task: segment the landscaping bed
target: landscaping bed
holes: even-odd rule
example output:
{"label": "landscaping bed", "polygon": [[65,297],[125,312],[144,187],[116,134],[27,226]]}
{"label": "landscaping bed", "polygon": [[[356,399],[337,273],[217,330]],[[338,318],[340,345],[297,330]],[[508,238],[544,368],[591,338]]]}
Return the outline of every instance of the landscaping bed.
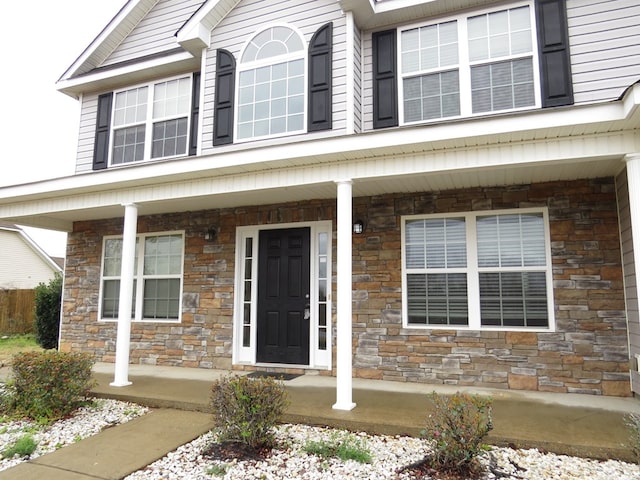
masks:
{"label": "landscaping bed", "polygon": [[[426,440],[405,436],[377,436],[360,433],[352,433],[326,428],[287,424],[278,426],[276,430],[277,447],[257,459],[250,455],[234,459],[228,449],[212,448],[215,438],[213,433],[206,434],[143,469],[128,476],[125,480],[161,480],[262,479],[268,480],[295,479],[315,480],[336,478],[345,479],[451,479],[455,477],[438,476],[420,463],[430,451],[430,444]],[[487,479],[521,479],[540,480],[544,479],[635,480],[640,479],[640,466],[615,460],[601,461],[546,453],[535,450],[522,450],[492,447],[490,451],[481,455],[480,460],[486,471],[478,478]],[[309,443],[314,442],[330,445],[350,437],[355,448],[371,452],[371,462],[367,463],[324,456],[307,452]]]}

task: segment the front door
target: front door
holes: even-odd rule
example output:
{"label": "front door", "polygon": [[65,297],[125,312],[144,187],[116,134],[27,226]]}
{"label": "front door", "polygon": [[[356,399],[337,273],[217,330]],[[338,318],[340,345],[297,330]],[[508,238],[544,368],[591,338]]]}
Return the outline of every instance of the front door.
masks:
{"label": "front door", "polygon": [[310,291],[310,228],[293,228],[277,230],[261,230],[259,236],[257,334],[257,362],[262,363],[309,365],[309,357],[310,321],[309,317]]}

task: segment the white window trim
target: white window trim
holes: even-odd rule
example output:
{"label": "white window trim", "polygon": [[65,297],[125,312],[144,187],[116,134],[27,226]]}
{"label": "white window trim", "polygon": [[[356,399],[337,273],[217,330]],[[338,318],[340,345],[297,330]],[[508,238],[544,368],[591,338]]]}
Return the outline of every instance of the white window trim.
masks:
{"label": "white window trim", "polygon": [[[441,214],[411,215],[401,217],[402,275],[402,316],[403,328],[422,330],[498,331],[539,332],[555,332],[555,327],[553,277],[548,207],[500,210],[489,210]],[[479,273],[488,269],[478,267],[477,252],[476,218],[481,216],[494,215],[526,214],[533,213],[542,214],[544,229],[546,266],[544,268],[538,267],[518,267],[516,271],[544,271],[546,276],[548,327],[533,328],[529,327],[482,326],[480,316],[480,300]],[[408,307],[406,279],[407,275],[406,258],[406,242],[405,229],[407,220],[430,219],[437,218],[465,218],[467,245],[467,267],[455,269],[442,269],[447,273],[463,272],[467,274],[467,287],[469,322],[467,326],[455,325],[430,325],[412,324],[408,322]],[[499,271],[509,271],[502,267]]]}
{"label": "white window trim", "polygon": [[[290,365],[268,364],[268,366],[297,367],[332,370],[332,307],[333,303],[332,294],[332,221],[320,221],[267,225],[261,225],[237,227],[236,234],[235,298],[234,302],[233,331],[232,364],[237,365],[258,365],[256,358],[257,332],[257,291],[259,234],[261,230],[310,227],[310,303],[311,307],[309,357],[309,365]],[[318,260],[319,254],[318,237],[319,233],[326,233],[328,242],[327,251],[327,275],[328,283],[327,288],[326,329],[327,333],[325,350],[319,350],[318,345],[318,333],[320,325],[318,316],[319,292],[319,283]],[[252,281],[251,310],[251,325],[250,344],[247,348],[243,346],[243,337],[245,254],[246,238],[253,238],[253,257],[251,277]]]}
{"label": "white window trim", "polygon": [[[189,140],[192,127],[191,122],[191,99],[193,95],[193,73],[189,74],[184,74],[166,78],[158,79],[154,81],[130,86],[113,91],[111,122],[109,133],[109,166],[115,168],[130,166],[147,162],[188,156],[189,152]],[[155,89],[155,84],[164,83],[185,78],[189,79],[191,97],[190,98],[190,106],[186,114],[187,122],[187,138],[185,152],[175,155],[151,158],[153,143],[153,124],[183,117],[179,116],[164,117],[156,119],[153,118],[153,108]],[[115,131],[120,129],[127,128],[142,124],[136,123],[119,126],[115,126],[115,107],[117,94],[143,87],[148,87],[147,109],[146,116],[144,123],[145,127],[145,133],[144,156],[142,160],[113,164],[113,155]]]}
{"label": "white window trim", "polygon": [[[135,281],[135,301],[134,308],[135,314],[131,321],[138,323],[169,323],[174,324],[182,322],[182,302],[184,286],[184,266],[185,244],[185,234],[184,230],[176,231],[157,232],[138,234],[136,237],[136,255],[137,263],[134,268],[134,280],[139,280],[137,272],[144,272],[144,256],[142,251],[145,239],[149,237],[156,237],[174,235],[181,235],[183,244],[181,263],[181,270],[179,274],[156,275],[142,275],[140,279],[151,278],[158,278],[163,279],[176,278],[180,279],[179,305],[178,312],[178,319],[158,319],[148,318],[146,319],[142,317],[144,294],[144,281]],[[102,254],[101,257],[98,320],[100,322],[117,322],[119,319],[103,318],[102,316],[104,285],[104,279],[121,279],[120,275],[111,277],[104,277],[104,255],[106,242],[111,239],[123,239],[122,235],[103,236]]]}
{"label": "white window trim", "polygon": [[[525,1],[486,8],[481,10],[469,11],[462,15],[444,17],[428,22],[423,22],[397,27],[397,52],[396,56],[398,77],[398,103],[399,125],[407,125],[426,124],[473,117],[480,117],[499,114],[537,109],[542,106],[537,31],[537,27],[534,1]],[[530,15],[532,31],[532,50],[531,54],[533,66],[534,96],[534,105],[510,109],[472,113],[471,76],[471,70],[472,66],[528,57],[530,55],[511,55],[506,57],[472,62],[469,59],[467,19],[476,16],[515,8],[528,6]],[[460,86],[460,115],[438,118],[405,122],[404,101],[404,79],[410,77],[432,73],[446,72],[458,68]],[[457,21],[459,55],[458,64],[445,67],[441,67],[419,73],[414,72],[405,74],[402,71],[402,32],[416,28],[444,23],[450,21]]]}
{"label": "white window trim", "polygon": [[[257,31],[245,42],[240,52],[237,68],[234,97],[234,136],[233,143],[243,143],[274,138],[278,138],[306,133],[307,132],[308,112],[308,43],[300,30],[291,24],[283,23],[272,23]],[[295,32],[298,36],[302,43],[302,53],[304,80],[303,83],[303,128],[299,130],[267,135],[244,138],[238,138],[239,101],[240,81],[239,83],[240,76],[243,71],[256,69],[265,66],[288,62],[300,58],[299,54],[287,54],[275,57],[270,57],[266,59],[243,63],[242,58],[247,48],[256,36],[274,27],[282,27],[287,28]]]}

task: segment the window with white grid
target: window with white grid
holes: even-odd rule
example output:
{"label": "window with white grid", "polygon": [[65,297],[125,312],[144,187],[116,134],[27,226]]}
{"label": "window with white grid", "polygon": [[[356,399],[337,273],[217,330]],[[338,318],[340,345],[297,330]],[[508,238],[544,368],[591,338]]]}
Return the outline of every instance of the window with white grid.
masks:
{"label": "window with white grid", "polygon": [[285,26],[274,26],[259,33],[248,43],[243,52],[239,65],[236,140],[243,140],[282,135],[305,130],[305,51],[302,39],[293,29]]}
{"label": "window with white grid", "polygon": [[473,212],[462,214],[441,216],[437,215],[405,217],[403,221],[403,299],[405,324],[409,326],[466,328],[479,329],[520,329],[549,330],[553,328],[552,286],[547,210],[517,210],[519,211],[481,213]]}
{"label": "window with white grid", "polygon": [[537,59],[533,6],[528,3],[521,3],[511,7],[471,14],[399,29],[399,39],[400,102],[403,124],[445,118],[451,118],[491,112],[515,110],[539,106]]}
{"label": "window with white grid", "polygon": [[116,165],[152,159],[187,155],[190,108],[191,104],[191,77],[187,76],[116,92],[114,96],[113,117],[113,140],[111,154],[111,164]]}
{"label": "window with white grid", "polygon": [[[184,238],[182,233],[171,233],[167,234],[146,234],[139,236],[136,242],[133,298],[131,315],[133,320],[166,321],[179,321],[181,314],[181,303],[183,272]],[[107,237],[104,242],[102,268],[100,318],[104,320],[118,318],[120,283],[120,273],[122,261],[122,237]]]}

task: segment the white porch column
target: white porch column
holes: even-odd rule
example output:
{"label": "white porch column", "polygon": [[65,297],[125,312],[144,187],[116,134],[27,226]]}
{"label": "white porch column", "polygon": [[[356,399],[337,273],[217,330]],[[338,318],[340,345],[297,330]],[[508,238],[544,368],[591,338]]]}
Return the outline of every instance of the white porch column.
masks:
{"label": "white porch column", "polygon": [[336,342],[337,352],[337,363],[336,367],[337,373],[336,403],[333,405],[333,409],[342,410],[352,410],[356,405],[352,400],[352,249],[352,180],[346,180],[337,182],[337,338]]}
{"label": "white porch column", "polygon": [[[634,254],[634,263],[636,275],[636,279],[640,278],[640,153],[628,154],[624,157],[626,164],[630,215],[632,234],[632,242]],[[637,298],[640,298],[640,283],[636,280]]]}
{"label": "white porch column", "polygon": [[131,314],[133,293],[137,226],[137,204],[125,204],[124,229],[123,234],[119,302],[116,345],[115,373],[114,381],[109,385],[119,387],[132,385],[128,378],[128,373],[130,346]]}

